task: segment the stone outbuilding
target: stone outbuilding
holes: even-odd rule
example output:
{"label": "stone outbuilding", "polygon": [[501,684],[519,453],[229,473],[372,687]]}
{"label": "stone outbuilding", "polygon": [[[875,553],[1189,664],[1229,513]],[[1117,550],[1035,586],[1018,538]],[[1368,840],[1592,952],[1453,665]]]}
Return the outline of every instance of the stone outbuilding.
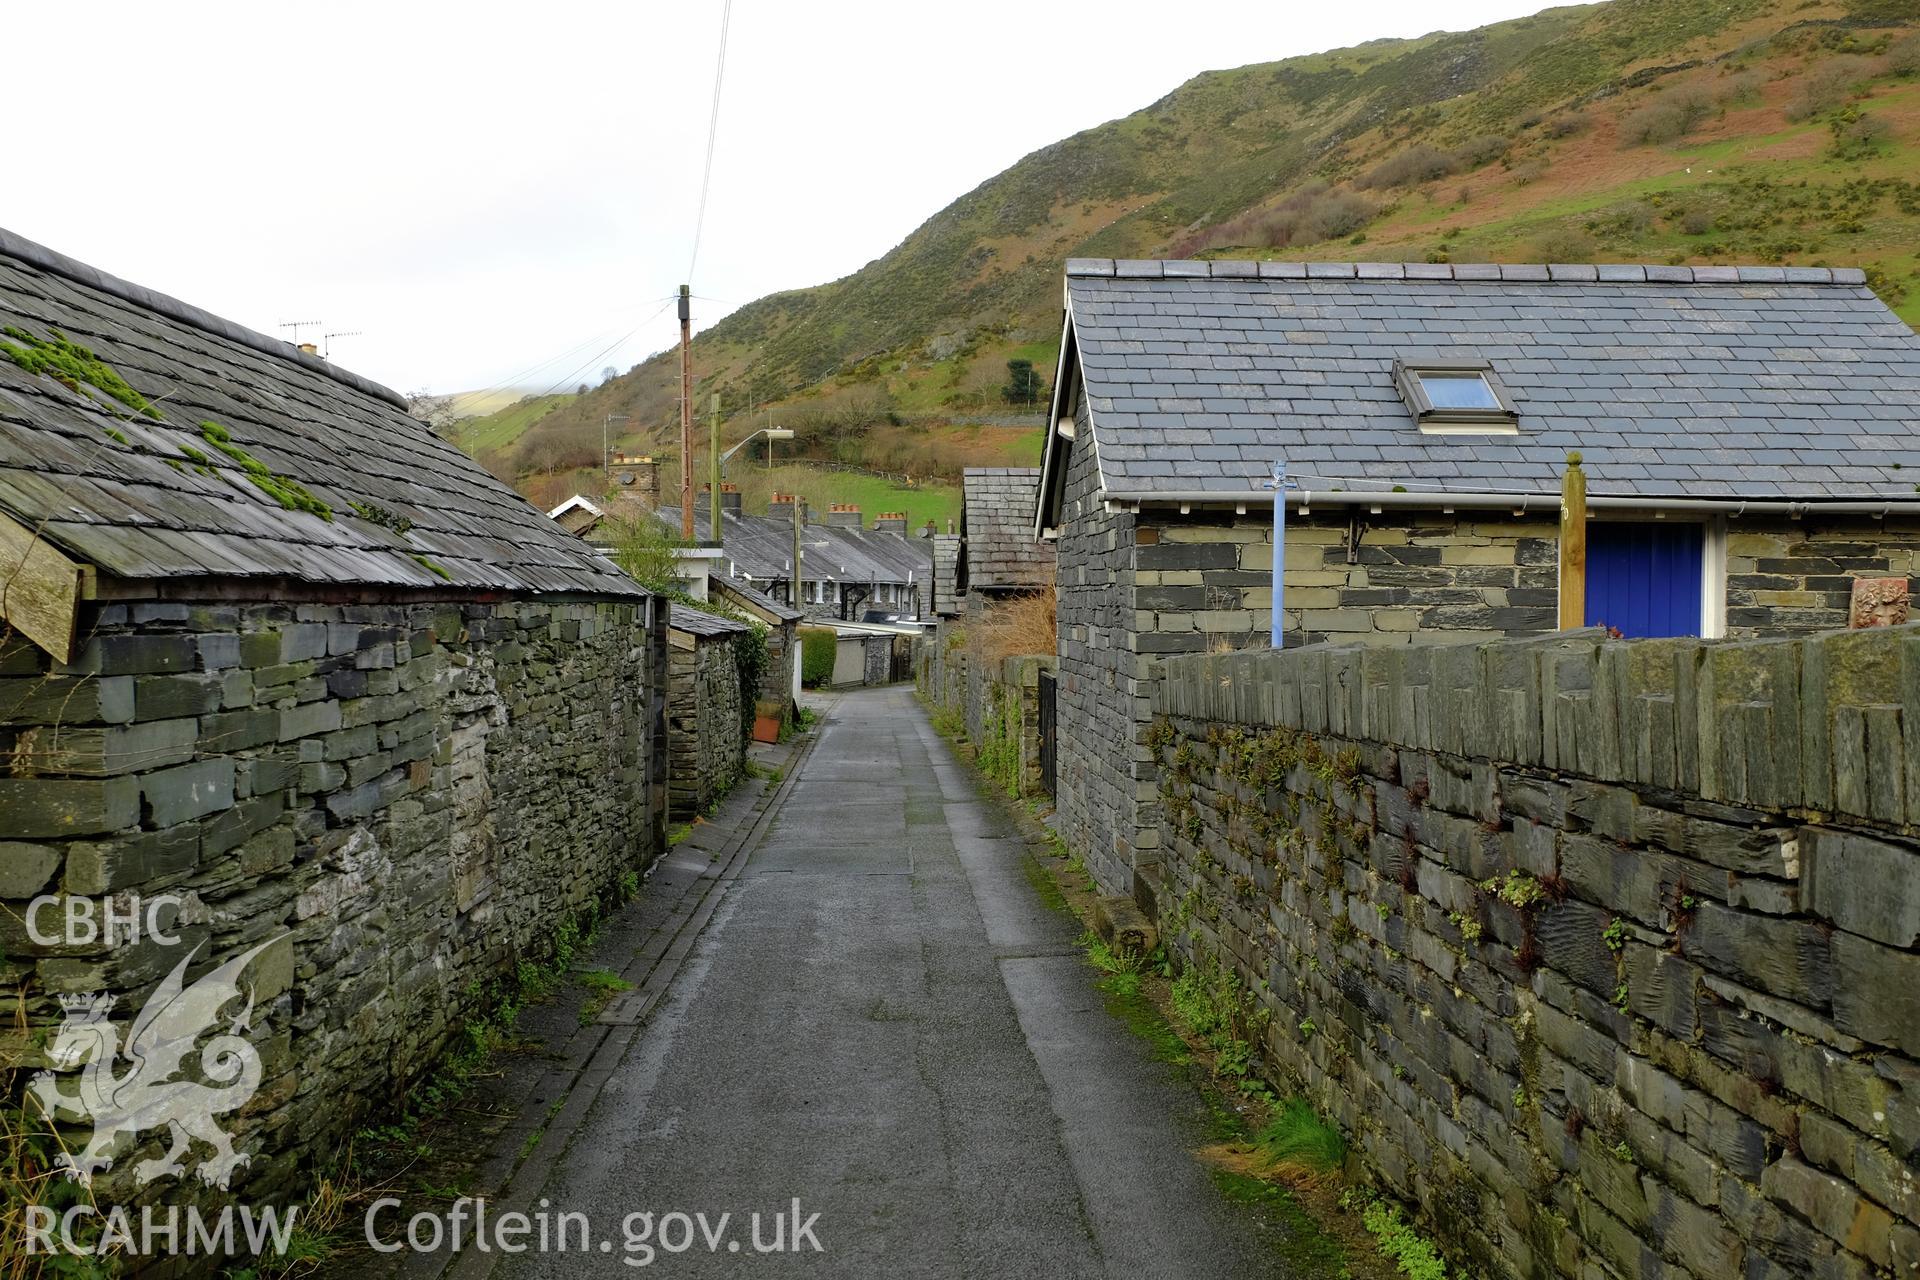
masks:
{"label": "stone outbuilding", "polygon": [[[307,353],[0,231],[0,612],[0,942],[25,996],[10,1064],[37,1067],[66,995],[112,996],[115,1011],[137,1011],[167,973],[191,956],[186,981],[238,959],[254,1003],[245,1031],[261,1073],[251,1104],[221,1121],[251,1163],[233,1172],[232,1193],[257,1203],[290,1193],[386,1099],[401,1098],[521,959],[544,960],[559,929],[635,882],[663,845],[666,610],[630,579],[408,414],[401,396]],[[25,922],[52,928],[46,903],[85,898],[98,919],[106,899],[153,906],[179,942],[36,942]],[[137,1160],[164,1151],[165,1131],[137,1134],[94,1188],[104,1204],[123,1192]]]}
{"label": "stone outbuilding", "polygon": [[1896,578],[1900,596],[1920,550],[1919,338],[1867,289],[1859,270],[1786,267],[1557,266],[1120,261],[1070,261],[1063,343],[1035,528],[1057,545],[1060,807],[1068,832],[1110,884],[1125,885],[1152,832],[1145,677],[1156,656],[1270,644],[1274,464],[1284,462],[1289,480],[1284,609],[1288,644],[1345,640],[1371,644],[1525,636],[1558,626],[1558,496],[1568,454],[1582,453],[1590,496],[1586,621],[1633,635],[1743,636],[1800,633],[1846,625],[1855,579]]}
{"label": "stone outbuilding", "polygon": [[799,684],[799,657],[798,628],[802,613],[737,580],[711,574],[709,581],[709,599],[736,610],[766,628],[767,662],[759,683],[754,711],[756,738],[770,741],[764,721],[772,717],[775,731],[795,713]]}
{"label": "stone outbuilding", "polygon": [[675,602],[671,607],[668,724],[668,783],[670,814],[685,819],[704,813],[736,784],[744,772],[746,747],[753,709],[744,696],[737,646],[752,630],[744,623]]}

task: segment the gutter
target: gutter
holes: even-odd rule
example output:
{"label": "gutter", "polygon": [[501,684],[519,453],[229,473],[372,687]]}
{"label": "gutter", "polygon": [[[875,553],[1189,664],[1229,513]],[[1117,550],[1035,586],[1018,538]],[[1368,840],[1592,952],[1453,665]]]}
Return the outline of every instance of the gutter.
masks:
{"label": "gutter", "polygon": [[[1883,499],[1879,500],[1811,501],[1595,496],[1587,498],[1589,508],[1601,509],[1707,512],[1734,514],[1809,514],[1920,515],[1920,501]],[[1351,490],[1314,490],[1306,487],[1286,491],[1289,504],[1302,510],[1310,507],[1317,496],[1322,505],[1412,508],[1458,508],[1558,512],[1562,500],[1558,494],[1513,494],[1479,493],[1443,494],[1400,492],[1365,493]],[[1275,494],[1272,490],[1113,492],[1104,495],[1107,502],[1131,507],[1221,505],[1268,506]]]}

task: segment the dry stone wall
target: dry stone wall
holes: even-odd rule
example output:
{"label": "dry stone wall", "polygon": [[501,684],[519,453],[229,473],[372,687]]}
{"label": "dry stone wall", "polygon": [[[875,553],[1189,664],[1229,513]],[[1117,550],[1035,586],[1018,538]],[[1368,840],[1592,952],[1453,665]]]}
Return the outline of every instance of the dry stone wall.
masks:
{"label": "dry stone wall", "polygon": [[[657,705],[664,677],[664,633],[647,601],[611,603],[248,604],[168,601],[100,605],[84,620],[92,635],[73,666],[57,666],[17,639],[0,649],[0,967],[9,987],[26,991],[23,1026],[0,1033],[9,1066],[40,1067],[65,993],[112,993],[115,1018],[129,1018],[182,957],[195,955],[188,979],[264,943],[246,976],[255,1000],[249,1036],[262,1058],[262,1083],[246,1108],[221,1120],[253,1162],[235,1176],[233,1193],[258,1203],[293,1191],[373,1110],[398,1098],[489,1001],[487,990],[522,958],[544,959],[559,928],[637,878],[661,847]],[[29,902],[40,896],[129,904],[175,896],[163,915],[178,943],[37,943],[24,929]],[[131,1199],[128,1172],[165,1145],[157,1131],[98,1184],[102,1202]],[[206,1189],[161,1178],[139,1194],[178,1202]]]}
{"label": "dry stone wall", "polygon": [[1017,655],[993,661],[979,661],[964,644],[964,630],[944,623],[932,634],[921,638],[915,657],[916,683],[920,697],[936,712],[951,716],[975,748],[979,767],[1016,797],[1043,793],[1040,753],[1039,692],[1041,672],[1058,670],[1053,655]]}
{"label": "dry stone wall", "polygon": [[675,817],[690,817],[703,813],[734,786],[744,771],[749,707],[744,706],[734,638],[746,629],[739,627],[704,636],[675,630],[671,647],[668,719],[669,812]]}
{"label": "dry stone wall", "polygon": [[1521,1277],[1747,1277],[1911,1275],[1920,1258],[1920,842],[1920,628],[1765,641],[1610,641],[1594,631],[1484,645],[1314,648],[1169,659],[1159,670],[1149,741],[1161,768],[1165,835],[1155,891],[1163,931],[1189,963],[1231,971],[1242,997],[1241,1026],[1275,1074],[1341,1123],[1372,1176],[1419,1207],[1440,1238],[1485,1274]]}

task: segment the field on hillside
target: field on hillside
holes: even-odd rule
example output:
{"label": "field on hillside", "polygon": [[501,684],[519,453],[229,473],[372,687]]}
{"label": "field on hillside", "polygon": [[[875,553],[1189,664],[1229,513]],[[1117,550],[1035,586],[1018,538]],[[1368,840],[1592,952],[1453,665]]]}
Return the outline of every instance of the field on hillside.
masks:
{"label": "field on hillside", "polygon": [[472,456],[513,448],[527,430],[558,407],[576,398],[571,394],[542,396],[528,396],[514,401],[491,412],[457,422],[454,431],[454,439],[461,449]]}
{"label": "field on hillside", "polygon": [[888,511],[906,511],[911,531],[917,531],[931,518],[943,532],[949,519],[958,523],[962,495],[958,484],[933,482],[904,486],[887,478],[828,468],[794,464],[765,469],[729,466],[728,481],[740,484],[744,510],[750,514],[763,514],[771,493],[798,493],[808,501],[812,520],[824,521],[826,511],[832,503],[850,503],[860,508],[864,525],[870,528],[876,516]]}

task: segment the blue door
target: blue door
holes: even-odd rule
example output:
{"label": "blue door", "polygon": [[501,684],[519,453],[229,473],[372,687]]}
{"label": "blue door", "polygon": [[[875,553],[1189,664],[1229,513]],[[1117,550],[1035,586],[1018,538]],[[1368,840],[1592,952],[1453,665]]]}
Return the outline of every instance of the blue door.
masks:
{"label": "blue door", "polygon": [[1696,636],[1701,635],[1704,525],[1687,523],[1590,522],[1587,527],[1587,594],[1585,616],[1586,625],[1615,627],[1626,637]]}

